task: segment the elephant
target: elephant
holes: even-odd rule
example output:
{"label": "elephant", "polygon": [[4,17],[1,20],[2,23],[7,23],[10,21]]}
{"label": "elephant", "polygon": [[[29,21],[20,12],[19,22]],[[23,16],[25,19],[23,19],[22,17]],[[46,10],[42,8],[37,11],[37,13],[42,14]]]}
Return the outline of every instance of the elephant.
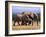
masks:
{"label": "elephant", "polygon": [[33,13],[27,14],[22,13],[24,14],[19,14],[18,16],[18,13],[14,19],[14,25],[15,27],[15,22],[18,22],[19,26],[21,22],[21,25],[28,25],[26,24],[30,25],[32,21],[32,25],[33,25],[33,21],[36,20],[37,20],[37,26],[38,24],[37,16],[38,17],[36,14]]}

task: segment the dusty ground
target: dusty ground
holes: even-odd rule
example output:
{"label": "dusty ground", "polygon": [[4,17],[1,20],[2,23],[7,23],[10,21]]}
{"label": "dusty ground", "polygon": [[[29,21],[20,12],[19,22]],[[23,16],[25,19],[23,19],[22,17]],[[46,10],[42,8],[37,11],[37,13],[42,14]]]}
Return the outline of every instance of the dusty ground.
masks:
{"label": "dusty ground", "polygon": [[19,26],[20,25],[16,26],[18,25],[14,26],[12,24],[12,29],[15,30],[33,30],[40,29],[40,24],[39,22],[37,26],[37,22],[33,22],[33,27],[32,24],[25,26],[27,25],[23,25]]}

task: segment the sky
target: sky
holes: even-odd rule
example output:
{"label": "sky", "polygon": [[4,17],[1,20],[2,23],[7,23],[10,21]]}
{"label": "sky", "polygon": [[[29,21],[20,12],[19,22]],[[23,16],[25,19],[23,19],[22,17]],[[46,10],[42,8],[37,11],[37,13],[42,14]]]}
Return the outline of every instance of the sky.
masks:
{"label": "sky", "polygon": [[29,7],[17,6],[13,6],[12,9],[12,13],[19,13],[26,12],[29,11],[27,12],[39,13],[40,11],[40,7]]}

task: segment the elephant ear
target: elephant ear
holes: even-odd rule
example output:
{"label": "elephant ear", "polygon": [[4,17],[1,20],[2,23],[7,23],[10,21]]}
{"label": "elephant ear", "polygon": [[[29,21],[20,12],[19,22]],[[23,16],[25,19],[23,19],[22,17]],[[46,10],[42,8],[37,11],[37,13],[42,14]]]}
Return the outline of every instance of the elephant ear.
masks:
{"label": "elephant ear", "polygon": [[37,17],[38,20],[38,14],[35,14]]}
{"label": "elephant ear", "polygon": [[34,17],[34,13],[32,12],[30,12],[31,17],[33,18]]}

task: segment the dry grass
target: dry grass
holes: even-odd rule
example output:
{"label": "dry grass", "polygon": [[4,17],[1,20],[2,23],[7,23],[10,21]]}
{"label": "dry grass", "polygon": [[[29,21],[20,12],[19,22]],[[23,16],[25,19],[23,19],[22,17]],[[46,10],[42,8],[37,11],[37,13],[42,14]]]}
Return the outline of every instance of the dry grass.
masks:
{"label": "dry grass", "polygon": [[15,30],[33,30],[40,29],[40,23],[38,23],[38,26],[36,22],[33,22],[33,27],[32,24],[25,26],[27,25],[15,26],[12,25],[12,29]]}

